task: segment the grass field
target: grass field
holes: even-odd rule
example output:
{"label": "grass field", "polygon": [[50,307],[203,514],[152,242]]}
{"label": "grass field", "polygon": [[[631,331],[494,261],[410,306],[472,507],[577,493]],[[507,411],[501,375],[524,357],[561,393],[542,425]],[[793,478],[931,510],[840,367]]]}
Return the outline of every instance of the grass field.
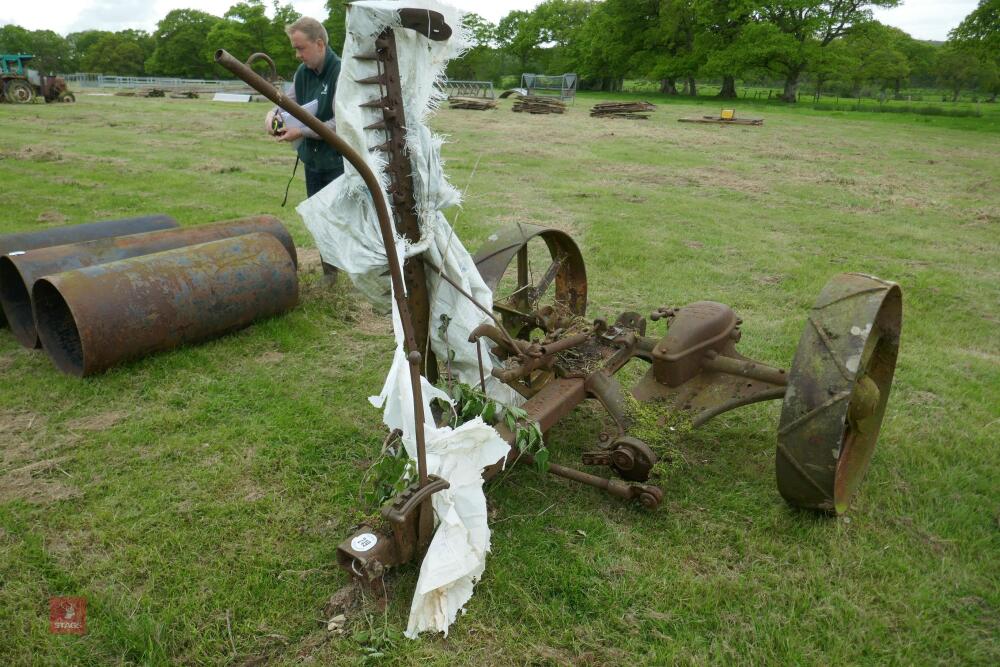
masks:
{"label": "grass field", "polygon": [[[896,280],[904,290],[904,329],[895,385],[871,470],[851,515],[834,521],[789,509],[775,490],[773,472],[778,402],[725,414],[682,442],[663,482],[665,504],[652,513],[524,467],[488,487],[494,545],[484,578],[448,638],[402,639],[417,568],[405,567],[387,578],[391,602],[384,612],[368,600],[350,610],[344,634],[328,632],[322,607],[348,580],[333,564],[335,547],[366,510],[358,501],[360,475],[384,439],[379,414],[364,399],[380,389],[393,346],[390,327],[348,284],[323,285],[314,252],[304,251],[302,304],[290,314],[207,344],[149,358],[85,381],[60,376],[42,353],[21,349],[6,329],[0,339],[0,664],[485,664],[998,664],[1000,651],[1000,128],[995,111],[980,118],[942,118],[737,105],[738,113],[766,117],[762,128],[679,124],[676,118],[717,112],[713,102],[670,102],[646,122],[590,119],[586,110],[599,96],[583,95],[564,117],[512,114],[508,100],[495,112],[441,111],[432,124],[451,139],[444,149],[449,175],[468,194],[455,228],[473,252],[499,226],[521,220],[571,231],[586,256],[593,317],[711,298],[731,304],[744,319],[743,353],[780,365],[790,364],[809,307],[829,276],[857,270]],[[302,247],[312,243],[292,206],[278,207],[294,159],[260,132],[265,105],[82,96],[76,105],[0,106],[1,233],[162,211],[189,225],[252,214],[279,215]],[[585,406],[555,428],[547,439],[555,461],[572,464],[594,444],[601,413]],[[81,637],[48,634],[48,600],[57,594],[88,598],[88,633]],[[305,196],[301,174],[292,186],[291,203]]]}

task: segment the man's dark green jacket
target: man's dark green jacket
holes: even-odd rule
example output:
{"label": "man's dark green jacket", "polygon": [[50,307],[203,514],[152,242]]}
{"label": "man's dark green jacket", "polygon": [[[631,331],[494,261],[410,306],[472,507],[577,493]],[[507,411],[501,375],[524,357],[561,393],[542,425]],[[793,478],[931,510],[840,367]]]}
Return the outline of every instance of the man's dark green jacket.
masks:
{"label": "man's dark green jacket", "polygon": [[[341,67],[341,59],[327,46],[324,63],[318,74],[303,63],[299,67],[294,76],[294,91],[296,100],[301,106],[317,99],[317,118],[325,123],[333,117],[332,103],[336,90],[336,85]],[[326,171],[340,168],[342,161],[340,154],[330,147],[321,139],[305,138],[298,147],[298,156],[308,168],[317,171]]]}

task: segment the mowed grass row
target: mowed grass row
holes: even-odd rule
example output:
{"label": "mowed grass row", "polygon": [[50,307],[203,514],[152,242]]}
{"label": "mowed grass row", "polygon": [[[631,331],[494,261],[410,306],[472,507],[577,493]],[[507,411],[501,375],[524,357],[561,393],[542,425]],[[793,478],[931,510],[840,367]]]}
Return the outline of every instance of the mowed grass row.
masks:
{"label": "mowed grass row", "polygon": [[[846,270],[898,280],[904,291],[904,330],[895,385],[871,471],[851,515],[835,521],[792,510],[778,496],[772,475],[778,402],[730,412],[681,442],[663,483],[665,504],[652,513],[524,467],[487,487],[494,534],[486,574],[448,638],[400,639],[418,569],[410,565],[386,578],[391,602],[383,613],[370,601],[350,611],[344,635],[327,631],[322,605],[349,580],[333,565],[335,546],[369,509],[359,502],[360,480],[384,439],[379,415],[364,399],[380,389],[393,346],[388,319],[373,312],[349,285],[325,286],[308,251],[299,309],[214,342],[148,358],[84,381],[61,377],[43,354],[21,349],[6,329],[0,332],[0,662],[6,664],[356,664],[361,660],[394,664],[924,663],[994,664],[1000,660],[1000,502],[997,430],[1000,426],[1000,134],[981,130],[995,119],[823,114],[812,110],[756,107],[741,114],[766,117],[763,128],[681,125],[676,118],[716,112],[711,103],[665,105],[648,122],[588,118],[587,108],[601,96],[582,96],[564,117],[512,114],[508,100],[495,112],[440,111],[432,125],[451,139],[443,151],[451,181],[467,193],[464,208],[447,214],[472,252],[500,225],[522,221],[571,231],[587,260],[591,316],[711,299],[731,304],[745,320],[741,352],[781,366],[790,363],[809,307],[830,275]],[[280,216],[304,248],[313,245],[293,207],[305,195],[301,175],[293,184],[288,208],[278,206],[295,158],[261,134],[265,105],[82,96],[76,106],[0,106],[1,233],[162,211],[189,225],[260,213]],[[573,466],[594,443],[604,420],[599,410],[582,408],[558,425],[547,438],[555,460]],[[57,594],[88,598],[87,636],[53,636],[48,631],[48,599]]]}

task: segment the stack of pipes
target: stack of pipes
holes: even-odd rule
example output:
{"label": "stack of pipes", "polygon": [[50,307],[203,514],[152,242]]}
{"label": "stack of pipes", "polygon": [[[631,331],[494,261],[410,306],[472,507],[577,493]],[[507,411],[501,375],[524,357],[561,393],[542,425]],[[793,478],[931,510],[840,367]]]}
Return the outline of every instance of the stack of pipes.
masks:
{"label": "stack of pipes", "polygon": [[160,215],[75,225],[38,232],[0,236],[0,327],[7,323],[18,342],[31,349],[44,348],[60,371],[80,377],[96,374],[126,360],[210,338],[247,326],[252,321],[286,312],[296,305],[298,298],[297,260],[294,242],[280,221],[272,216],[256,216],[181,229],[174,218]]}

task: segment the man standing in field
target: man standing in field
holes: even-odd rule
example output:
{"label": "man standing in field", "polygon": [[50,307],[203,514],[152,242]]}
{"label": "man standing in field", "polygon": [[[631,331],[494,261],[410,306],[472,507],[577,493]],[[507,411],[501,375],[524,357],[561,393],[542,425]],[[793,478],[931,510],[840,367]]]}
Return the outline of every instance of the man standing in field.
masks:
{"label": "man standing in field", "polygon": [[[294,75],[292,91],[289,96],[303,106],[313,101],[317,103],[315,116],[329,127],[335,130],[334,101],[337,80],[341,66],[340,59],[329,46],[327,31],[321,23],[311,17],[302,17],[285,29],[297,58],[301,63]],[[312,196],[343,173],[343,157],[329,146],[314,132],[306,127],[275,128],[272,122],[276,109],[268,115],[268,131],[277,137],[279,142],[294,142],[301,139],[297,147],[298,158],[304,163],[307,195]]]}
{"label": "man standing in field", "polygon": [[[316,101],[315,116],[335,131],[334,102],[337,80],[341,67],[341,60],[329,46],[328,34],[324,26],[314,18],[301,17],[285,29],[298,60],[302,63],[295,72],[292,91],[288,96],[303,106]],[[304,165],[307,196],[311,197],[344,173],[343,157],[308,127],[275,127],[273,120],[278,110],[274,109],[268,115],[266,124],[269,132],[281,142],[299,142],[296,149],[298,158]],[[324,262],[323,267],[325,275],[335,274],[336,269]]]}

